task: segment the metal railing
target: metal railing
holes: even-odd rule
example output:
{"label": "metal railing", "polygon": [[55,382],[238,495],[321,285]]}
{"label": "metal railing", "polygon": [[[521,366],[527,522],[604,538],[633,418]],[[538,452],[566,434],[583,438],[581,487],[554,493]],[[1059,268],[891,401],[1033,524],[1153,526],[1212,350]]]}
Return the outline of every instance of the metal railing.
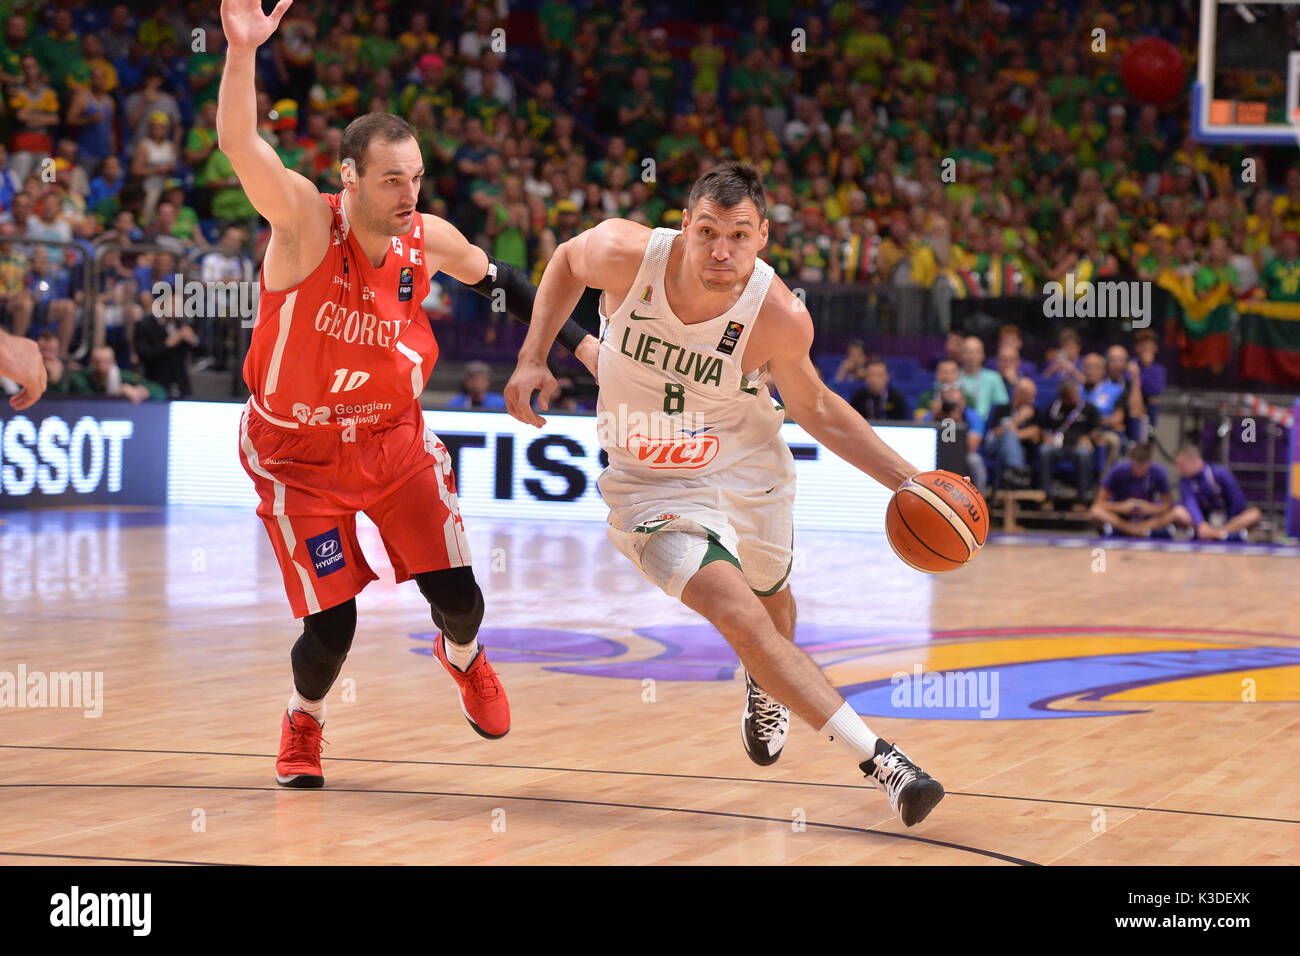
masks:
{"label": "metal railing", "polygon": [[[211,307],[216,296],[205,295],[195,313],[184,317],[197,321],[200,340],[214,359],[234,367],[236,373],[233,377],[231,395],[235,394],[238,367],[246,349],[248,335],[241,335],[245,317],[234,315],[221,303],[216,309]],[[208,255],[222,252],[217,246],[189,247],[179,252],[174,247],[153,243],[124,243],[110,242],[96,245],[91,263],[92,282],[97,296],[101,277],[102,261],[110,251],[130,255],[167,253],[174,257],[176,264],[173,272],[161,278],[171,284],[178,275],[183,283],[202,283],[201,260]],[[251,260],[241,255],[241,277],[238,281],[252,283],[255,275]],[[84,324],[94,319],[92,314],[87,317]],[[83,340],[89,334],[83,330]],[[182,296],[187,295],[183,285]]]}
{"label": "metal railing", "polygon": [[[55,264],[69,273],[71,298],[76,304],[76,293],[82,293],[81,344],[73,358],[81,359],[89,350],[87,335],[88,333],[86,316],[93,316],[95,280],[93,265],[83,243],[18,236],[13,236],[0,241],[9,243],[11,247],[18,247],[31,250],[41,246],[60,250],[61,256]],[[70,249],[80,261],[78,266],[69,263],[67,253]],[[79,273],[79,282],[71,277]]]}

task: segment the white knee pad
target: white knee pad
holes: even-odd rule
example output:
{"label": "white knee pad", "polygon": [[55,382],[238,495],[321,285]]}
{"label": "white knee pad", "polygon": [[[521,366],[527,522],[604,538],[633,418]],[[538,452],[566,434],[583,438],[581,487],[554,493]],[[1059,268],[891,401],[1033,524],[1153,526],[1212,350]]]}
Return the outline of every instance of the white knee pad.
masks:
{"label": "white knee pad", "polygon": [[674,530],[663,530],[648,534],[640,552],[639,567],[647,579],[670,596],[679,599],[686,584],[700,567],[708,548],[709,540],[706,535]]}

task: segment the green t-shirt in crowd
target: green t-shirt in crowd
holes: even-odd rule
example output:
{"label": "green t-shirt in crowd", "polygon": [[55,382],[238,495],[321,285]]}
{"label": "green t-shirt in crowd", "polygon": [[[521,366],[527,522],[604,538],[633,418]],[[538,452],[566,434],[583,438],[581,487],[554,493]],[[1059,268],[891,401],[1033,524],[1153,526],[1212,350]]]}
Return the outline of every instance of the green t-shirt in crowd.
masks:
{"label": "green t-shirt in crowd", "polygon": [[[527,267],[527,241],[523,231],[512,225],[504,228],[493,237],[493,254],[495,258],[524,271]],[[495,223],[504,223],[509,217],[509,211],[505,205],[497,205],[493,211]]]}
{"label": "green t-shirt in crowd", "polygon": [[576,37],[576,24],[577,14],[569,4],[553,0],[544,0],[538,14],[540,22],[544,25],[549,38],[560,50],[571,47]]}
{"label": "green t-shirt in crowd", "polygon": [[[239,221],[258,218],[258,214],[242,187],[237,185],[232,187],[222,187],[215,192],[212,202],[212,210],[213,218],[219,221]],[[216,148],[210,156],[196,183],[201,186],[216,181],[228,180],[236,175],[227,154]]]}
{"label": "green t-shirt in crowd", "polygon": [[[187,75],[191,83],[192,108],[197,113],[207,101],[217,101],[221,74],[224,68],[225,53],[191,53],[187,57]],[[202,82],[196,89],[192,82],[197,79]]]}
{"label": "green t-shirt in crowd", "polygon": [[1278,257],[1266,264],[1260,275],[1260,283],[1268,299],[1273,301],[1300,302],[1300,259],[1287,262]]}

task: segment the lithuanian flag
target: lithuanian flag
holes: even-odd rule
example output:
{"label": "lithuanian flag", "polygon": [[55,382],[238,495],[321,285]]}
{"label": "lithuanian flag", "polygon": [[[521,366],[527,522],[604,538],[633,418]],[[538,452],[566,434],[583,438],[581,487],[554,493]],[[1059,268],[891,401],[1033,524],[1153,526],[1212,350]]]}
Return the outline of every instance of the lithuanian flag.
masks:
{"label": "lithuanian flag", "polygon": [[1201,267],[1194,276],[1165,269],[1156,277],[1156,284],[1170,292],[1174,301],[1177,321],[1170,325],[1170,338],[1179,348],[1181,366],[1188,369],[1205,368],[1220,371],[1227,366],[1231,357],[1231,327],[1235,303],[1232,290],[1235,278],[1230,266],[1219,269]]}
{"label": "lithuanian flag", "polygon": [[1293,387],[1300,385],[1300,302],[1289,302],[1262,300],[1244,300],[1237,305],[1241,318],[1241,344],[1239,373],[1244,378],[1279,385]]}

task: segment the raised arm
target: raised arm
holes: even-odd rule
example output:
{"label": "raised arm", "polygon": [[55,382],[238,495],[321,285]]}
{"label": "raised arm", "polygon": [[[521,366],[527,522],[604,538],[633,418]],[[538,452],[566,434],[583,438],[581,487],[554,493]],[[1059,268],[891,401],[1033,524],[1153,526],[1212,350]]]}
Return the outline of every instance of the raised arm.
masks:
{"label": "raised arm", "polygon": [[308,209],[319,205],[324,226],[325,204],[315,186],[298,173],[287,170],[271,146],[258,135],[255,81],[256,49],[272,35],[293,0],[281,0],[269,17],[263,14],[259,0],[222,0],[221,14],[227,45],[227,57],[219,88],[217,119],[218,146],[228,157],[250,202],[275,230],[297,233]]}
{"label": "raised arm", "polygon": [[[425,228],[425,248],[430,270],[444,272],[491,301],[495,310],[504,310],[519,322],[531,325],[535,302],[536,288],[522,270],[496,259],[468,240],[455,226],[437,216],[422,214],[422,222]],[[570,317],[560,328],[559,339],[595,376],[598,342]]]}
{"label": "raised arm", "polygon": [[825,385],[810,357],[814,329],[806,308],[779,279],[775,279],[760,312],[759,327],[764,333],[758,356],[768,355],[767,364],[789,416],[830,451],[893,491],[919,471],[883,441],[868,422],[842,398]]}
{"label": "raised arm", "polygon": [[546,422],[531,407],[532,394],[540,391],[539,406],[543,411],[548,407],[546,397],[553,391],[555,382],[546,365],[546,358],[560,330],[588,287],[625,293],[634,279],[648,240],[649,228],[628,220],[610,219],[560,244],[548,263],[537,291],[533,309],[534,317],[520,352],[517,366],[505,390],[507,407],[511,415],[521,421],[540,427]]}

